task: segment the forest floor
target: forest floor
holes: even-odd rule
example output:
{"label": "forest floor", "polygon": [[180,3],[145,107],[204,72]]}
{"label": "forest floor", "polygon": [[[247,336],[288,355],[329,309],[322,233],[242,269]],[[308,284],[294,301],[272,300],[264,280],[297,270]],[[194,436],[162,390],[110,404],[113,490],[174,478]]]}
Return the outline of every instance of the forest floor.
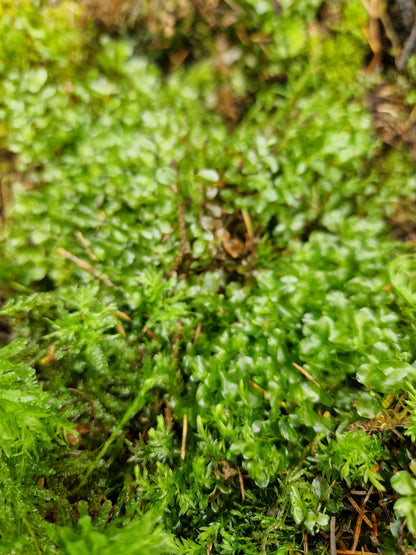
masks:
{"label": "forest floor", "polygon": [[348,1],[169,0],[0,1],[0,206],[2,251],[0,255],[0,486],[4,502],[0,514],[0,553],[139,554],[412,554],[416,551],[416,254],[416,176],[416,58],[412,55],[414,18],[411,2]]}

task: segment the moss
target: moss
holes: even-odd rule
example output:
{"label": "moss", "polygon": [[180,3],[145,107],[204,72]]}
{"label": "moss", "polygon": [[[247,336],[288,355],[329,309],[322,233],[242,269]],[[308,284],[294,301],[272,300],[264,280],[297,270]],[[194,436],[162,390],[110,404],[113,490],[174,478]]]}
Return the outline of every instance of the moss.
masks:
{"label": "moss", "polygon": [[[412,287],[406,265],[389,262],[408,248],[391,237],[388,224],[397,202],[413,195],[415,186],[408,160],[400,151],[384,158],[362,99],[372,80],[360,71],[366,47],[359,28],[365,14],[359,2],[337,3],[336,17],[324,23],[316,18],[320,2],[282,2],[281,14],[267,3],[236,3],[237,22],[226,29],[225,56],[242,49],[225,73],[217,67],[219,52],[211,47],[218,30],[201,31],[206,53],[166,73],[134,33],[110,35],[69,21],[73,4],[2,4],[0,47],[14,44],[12,56],[2,64],[0,83],[3,145],[14,157],[15,169],[7,175],[13,198],[2,233],[3,254],[0,275],[9,300],[0,312],[11,323],[15,340],[0,352],[0,394],[6,406],[0,471],[8,509],[0,521],[1,549],[18,552],[113,552],[116,543],[129,553],[299,553],[307,535],[314,553],[325,553],[330,516],[343,520],[344,497],[354,488],[390,489],[390,477],[409,463],[413,447],[409,440],[397,446],[397,427],[413,438],[414,371],[413,312],[401,304]],[[217,104],[228,97],[232,109],[236,96],[245,103],[237,118],[227,117]],[[379,546],[394,553],[395,532],[380,523]],[[245,40],[242,15],[253,15],[262,35]],[[410,417],[392,418],[402,405],[408,394]]]}

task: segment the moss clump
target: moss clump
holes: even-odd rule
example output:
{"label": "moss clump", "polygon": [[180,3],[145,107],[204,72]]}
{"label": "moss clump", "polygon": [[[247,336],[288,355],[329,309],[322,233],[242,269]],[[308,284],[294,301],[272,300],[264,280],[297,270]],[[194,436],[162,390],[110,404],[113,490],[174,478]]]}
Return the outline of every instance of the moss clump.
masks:
{"label": "moss clump", "polygon": [[[3,230],[1,280],[8,300],[0,312],[13,326],[14,341],[0,352],[0,388],[5,414],[0,472],[8,508],[0,522],[0,546],[6,551],[111,553],[122,546],[127,553],[295,553],[308,540],[315,553],[327,553],[328,540],[317,532],[328,530],[331,515],[342,521],[344,500],[352,488],[388,489],[393,472],[405,468],[412,456],[414,381],[413,316],[389,285],[388,262],[407,249],[390,237],[388,223],[396,203],[414,193],[412,167],[400,153],[382,157],[361,99],[370,83],[360,71],[365,48],[358,26],[365,16],[359,2],[339,3],[336,18],[325,25],[315,23],[320,2],[286,2],[278,16],[268,4],[239,2],[241,14],[256,12],[271,40],[259,46],[264,60],[255,73],[267,77],[255,83],[245,55],[230,64],[230,87],[248,101],[233,127],[218,110],[219,76],[212,63],[215,52],[166,74],[141,48],[135,34],[111,36],[67,23],[71,5],[21,4],[19,11],[4,2],[0,28],[0,45],[15,44],[14,57],[3,63],[0,81],[3,149],[14,156],[14,170],[7,178],[14,197]],[[386,552],[397,551],[397,522],[380,524],[378,541]],[[389,427],[380,425],[394,406],[402,416]],[[410,409],[393,402],[409,395]],[[404,516],[409,505],[402,502],[397,513]]]}

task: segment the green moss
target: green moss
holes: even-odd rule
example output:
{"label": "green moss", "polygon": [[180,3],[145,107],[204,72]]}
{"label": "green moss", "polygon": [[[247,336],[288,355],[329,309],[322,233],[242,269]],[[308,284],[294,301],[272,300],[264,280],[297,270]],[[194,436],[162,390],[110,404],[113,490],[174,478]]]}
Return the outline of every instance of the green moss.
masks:
{"label": "green moss", "polygon": [[[67,24],[68,3],[56,8],[22,3],[20,12],[3,5],[7,16],[0,21],[0,44],[15,43],[13,57],[2,67],[0,82],[3,143],[16,157],[17,170],[11,177],[13,200],[3,232],[1,276],[9,300],[0,313],[11,322],[16,341],[1,351],[6,419],[2,425],[1,477],[8,509],[0,526],[1,547],[16,552],[114,552],[115,545],[130,553],[292,553],[301,547],[305,531],[316,554],[326,552],[325,540],[317,532],[328,529],[330,516],[342,514],[342,497],[352,486],[387,488],[393,472],[409,463],[409,450],[386,450],[393,433],[380,428],[371,435],[355,430],[355,422],[383,417],[383,402],[406,391],[414,399],[413,315],[400,308],[396,292],[406,300],[412,292],[406,265],[388,262],[407,249],[390,238],[387,222],[398,200],[411,196],[415,187],[409,162],[399,152],[383,158],[362,99],[371,82],[360,72],[366,47],[359,28],[364,12],[359,2],[339,3],[337,18],[329,33],[315,27],[319,2],[282,2],[283,12],[279,17],[268,4],[241,2],[242,13],[257,12],[262,32],[272,38],[262,46],[250,44],[262,65],[249,72],[246,56],[234,62],[229,75],[232,88],[248,101],[239,123],[232,128],[215,109],[222,80],[208,57],[166,74],[137,45],[134,34],[112,37]],[[379,541],[388,547],[394,539],[383,527]]]}

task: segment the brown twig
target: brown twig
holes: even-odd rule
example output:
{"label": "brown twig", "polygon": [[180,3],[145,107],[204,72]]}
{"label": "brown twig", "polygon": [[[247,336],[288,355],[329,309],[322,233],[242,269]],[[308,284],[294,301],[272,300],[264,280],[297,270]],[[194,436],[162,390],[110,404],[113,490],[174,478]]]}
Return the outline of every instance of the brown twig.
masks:
{"label": "brown twig", "polygon": [[303,368],[296,363],[292,361],[292,365],[302,373],[305,377],[311,381],[319,388],[321,388],[321,386],[311,375]]}
{"label": "brown twig", "polygon": [[351,504],[356,510],[361,518],[365,521],[368,526],[372,529],[372,524],[369,518],[365,515],[364,511],[355,501],[352,497],[348,496],[348,499]]}
{"label": "brown twig", "polygon": [[378,528],[377,523],[376,516],[374,511],[372,511],[371,515],[372,525],[373,523],[371,539],[374,545],[379,543],[378,534]]}
{"label": "brown twig", "polygon": [[332,516],[330,520],[330,555],[335,555],[337,554],[336,543],[336,517]]}
{"label": "brown twig", "polygon": [[353,539],[353,544],[351,549],[355,552],[358,545],[359,539],[360,539],[362,522],[363,521],[363,517],[360,513],[357,518],[356,525],[354,530]]}
{"label": "brown twig", "polygon": [[252,253],[254,249],[253,237],[254,237],[252,224],[250,216],[247,210],[246,209],[242,209],[242,215],[246,229],[247,233],[246,234],[246,243],[245,247],[248,252]]}
{"label": "brown twig", "polygon": [[[347,548],[343,540],[341,538],[338,540],[341,548],[341,550],[347,551]],[[337,539],[343,532],[342,528],[341,527],[339,533],[338,531]]]}
{"label": "brown twig", "polygon": [[186,448],[187,430],[188,426],[187,415],[186,412],[183,417],[182,441],[181,446],[181,453],[180,455],[182,460],[184,460],[186,455]]}
{"label": "brown twig", "polygon": [[365,551],[364,550],[360,551],[344,550],[336,550],[336,554],[339,555],[379,555],[378,553]]}
{"label": "brown twig", "polygon": [[100,262],[97,258],[93,253],[88,242],[83,235],[81,231],[76,231],[75,234],[76,237],[81,244],[84,249],[89,257],[95,262]]}
{"label": "brown twig", "polygon": [[371,485],[366,495],[364,500],[362,502],[362,508],[364,509],[365,506],[373,492],[375,486]]}
{"label": "brown twig", "polygon": [[103,276],[92,266],[87,262],[81,259],[74,255],[70,252],[63,248],[59,247],[57,249],[58,253],[65,258],[76,265],[83,270],[88,272],[96,278],[102,281],[106,286],[110,287],[114,287],[114,285],[107,277]]}
{"label": "brown twig", "polygon": [[[178,215],[179,231],[180,239],[180,248],[178,253],[168,273],[168,277],[171,277],[174,272],[178,269],[185,255],[187,248],[187,242],[186,227],[184,213],[184,208],[181,196],[179,181],[178,178],[176,186],[177,201]],[[177,170],[177,164],[172,162],[172,166]]]}
{"label": "brown twig", "polygon": [[304,532],[303,535],[303,549],[304,553],[309,553],[308,538],[308,536],[306,532]]}
{"label": "brown twig", "polygon": [[237,467],[238,477],[239,480],[241,495],[243,503],[245,500],[245,490],[243,477],[240,469],[238,465]]}
{"label": "brown twig", "polygon": [[0,175],[0,224],[3,225],[6,219],[6,209],[10,201],[9,183],[4,174]]}
{"label": "brown twig", "polygon": [[348,498],[353,507],[357,510],[358,514],[356,524],[354,531],[352,551],[356,551],[361,534],[361,530],[363,519],[369,527],[373,530],[373,524],[368,518],[365,514],[365,508],[369,498],[373,491],[373,486],[371,486],[365,496],[362,500],[360,506],[356,503],[354,499],[350,496]]}

